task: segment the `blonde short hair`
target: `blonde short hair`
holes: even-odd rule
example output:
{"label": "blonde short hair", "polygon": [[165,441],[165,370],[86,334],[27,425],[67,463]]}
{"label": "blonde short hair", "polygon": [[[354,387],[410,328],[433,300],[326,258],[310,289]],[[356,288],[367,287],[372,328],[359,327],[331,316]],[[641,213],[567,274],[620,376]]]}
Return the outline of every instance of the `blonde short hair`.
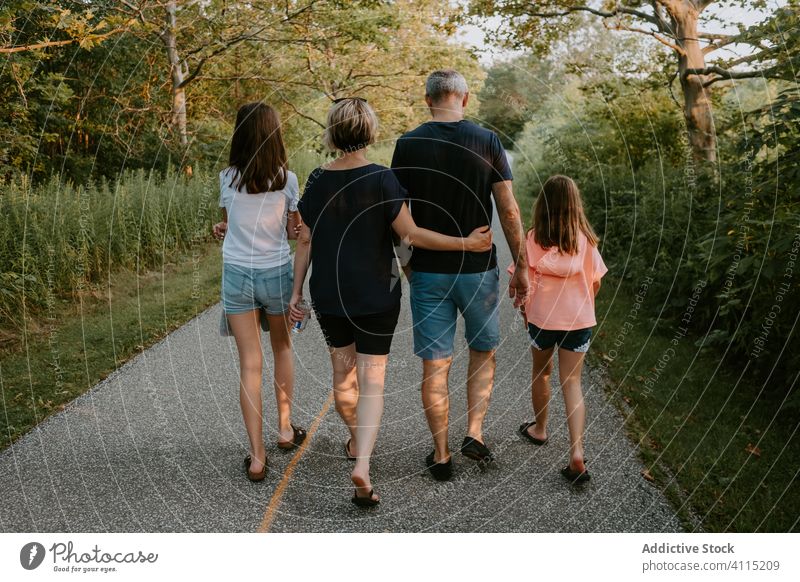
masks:
{"label": "blonde short hair", "polygon": [[326,127],[323,138],[323,144],[331,150],[354,151],[375,143],[378,129],[378,117],[366,101],[358,98],[348,98],[335,103],[331,108],[327,116]]}

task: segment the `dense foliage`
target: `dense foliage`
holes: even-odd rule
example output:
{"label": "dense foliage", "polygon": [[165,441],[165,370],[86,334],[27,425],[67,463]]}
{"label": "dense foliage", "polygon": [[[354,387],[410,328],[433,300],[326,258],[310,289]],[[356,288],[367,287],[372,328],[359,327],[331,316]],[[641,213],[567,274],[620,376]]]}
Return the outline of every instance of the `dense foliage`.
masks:
{"label": "dense foliage", "polygon": [[[390,138],[424,117],[424,79],[431,68],[450,66],[461,69],[476,88],[483,75],[473,54],[452,40],[455,31],[450,21],[455,9],[443,2],[402,0],[397,2],[321,0],[232,3],[220,0],[199,3],[141,0],[110,2],[11,0],[0,5],[0,46],[5,62],[0,72],[0,178],[22,172],[39,182],[53,175],[78,181],[105,176],[112,179],[125,168],[166,169],[169,165],[216,167],[222,162],[236,109],[244,102],[262,99],[280,109],[291,150],[318,150],[322,123],[332,99],[356,94],[368,98],[380,115],[384,138]],[[185,129],[181,126],[180,101],[185,98]]]}
{"label": "dense foliage", "polygon": [[210,225],[218,219],[218,178],[198,175],[188,180],[181,174],[169,172],[165,175],[139,170],[126,173],[114,182],[104,181],[76,186],[53,179],[40,185],[34,185],[24,178],[7,183],[0,198],[0,324],[5,329],[22,329],[31,314],[53,315],[47,311],[63,298],[79,300],[81,295],[103,289],[113,271],[124,268],[141,271],[157,267],[192,249],[193,245],[210,240]]}
{"label": "dense foliage", "polygon": [[[548,175],[560,172],[574,177],[582,189],[592,221],[603,236],[602,248],[614,276],[621,278],[625,289],[636,289],[645,278],[653,277],[647,295],[658,298],[661,308],[651,317],[669,321],[680,338],[686,332],[701,348],[716,351],[732,369],[745,368],[746,377],[767,389],[788,390],[800,368],[800,340],[796,331],[800,307],[796,300],[800,290],[800,170],[800,101],[796,85],[780,81],[743,80],[717,84],[713,93],[719,162],[712,165],[695,160],[688,145],[680,108],[667,87],[657,82],[658,69],[648,75],[619,76],[619,45],[607,53],[598,45],[592,75],[568,73],[552,94],[527,109],[529,116],[516,141],[517,190],[531,201]],[[785,405],[797,411],[800,401],[794,396]]]}

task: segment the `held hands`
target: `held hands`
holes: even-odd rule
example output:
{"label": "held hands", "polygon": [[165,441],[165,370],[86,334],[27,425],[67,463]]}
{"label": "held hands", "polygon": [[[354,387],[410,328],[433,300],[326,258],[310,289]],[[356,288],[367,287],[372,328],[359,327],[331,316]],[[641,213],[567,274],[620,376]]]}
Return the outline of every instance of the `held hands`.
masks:
{"label": "held hands", "polygon": [[227,231],[228,226],[227,222],[219,222],[212,227],[212,233],[214,237],[218,240],[223,240],[225,235]]}
{"label": "held hands", "polygon": [[481,226],[472,231],[468,237],[464,239],[464,247],[466,251],[475,252],[483,252],[491,250],[492,246],[492,232],[489,226]]}
{"label": "held hands", "polygon": [[305,317],[305,312],[298,308],[298,304],[303,300],[302,294],[298,293],[293,293],[290,300],[289,305],[289,318],[292,323],[296,323],[303,320]]}

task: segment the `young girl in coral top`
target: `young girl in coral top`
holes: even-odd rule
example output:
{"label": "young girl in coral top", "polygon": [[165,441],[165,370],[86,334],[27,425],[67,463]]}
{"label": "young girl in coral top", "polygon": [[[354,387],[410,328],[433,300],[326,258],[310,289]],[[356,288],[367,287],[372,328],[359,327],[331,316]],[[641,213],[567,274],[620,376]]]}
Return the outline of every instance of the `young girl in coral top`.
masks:
{"label": "young girl in coral top", "polygon": [[581,375],[584,357],[589,347],[595,319],[595,297],[600,287],[600,280],[607,271],[597,247],[598,239],[584,213],[580,193],[574,181],[570,177],[555,175],[546,181],[534,205],[532,227],[527,234],[527,251],[532,291],[524,311],[530,337],[532,357],[532,401],[535,420],[520,425],[519,433],[538,446],[548,442],[548,409],[554,349],[558,345],[559,376],[564,397],[570,441],[570,461],[560,472],[571,482],[584,482],[590,478],[585,466],[583,440],[585,421],[585,409],[581,385]]}

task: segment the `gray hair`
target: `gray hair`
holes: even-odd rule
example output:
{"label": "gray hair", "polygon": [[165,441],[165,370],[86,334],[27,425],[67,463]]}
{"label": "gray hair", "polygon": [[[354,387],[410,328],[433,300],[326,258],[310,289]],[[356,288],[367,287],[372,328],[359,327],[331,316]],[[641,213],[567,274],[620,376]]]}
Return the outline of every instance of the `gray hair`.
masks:
{"label": "gray hair", "polygon": [[451,95],[457,95],[463,97],[468,91],[466,80],[461,74],[452,69],[433,71],[428,77],[426,83],[426,95],[435,103]]}

